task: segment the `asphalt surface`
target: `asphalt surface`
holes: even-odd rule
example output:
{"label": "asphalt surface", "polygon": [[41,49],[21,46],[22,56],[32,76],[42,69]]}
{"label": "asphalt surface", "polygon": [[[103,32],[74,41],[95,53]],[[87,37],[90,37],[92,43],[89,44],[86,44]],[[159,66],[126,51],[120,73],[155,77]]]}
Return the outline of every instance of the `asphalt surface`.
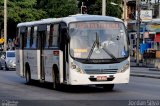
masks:
{"label": "asphalt surface", "polygon": [[141,63],[139,63],[139,66],[137,66],[135,60],[134,62],[132,58],[131,61],[131,76],[142,77],[153,78],[160,79],[160,70],[158,68],[150,67],[143,66],[143,64]]}
{"label": "asphalt surface", "polygon": [[[2,71],[1,69],[0,74],[0,99],[2,103],[0,103],[4,106],[6,106],[5,103],[11,103],[21,105],[32,106],[41,105],[46,106],[50,105],[59,106],[67,106],[71,105],[78,106],[89,106],[93,105],[97,106],[126,106],[131,105],[138,106],[133,103],[138,103],[142,101],[144,105],[145,106],[145,103],[149,103],[148,100],[153,102],[154,103],[159,103],[160,105],[160,91],[159,93],[160,87],[160,79],[143,77],[139,77],[131,76],[130,79],[130,83],[128,84],[116,85],[113,91],[106,91],[101,88],[100,88],[93,86],[66,86],[60,91],[54,90],[52,89],[52,85],[51,83],[47,83],[43,84],[36,81],[30,85],[26,85],[24,79],[17,76],[15,71]],[[131,68],[131,73],[136,70],[134,69],[136,68]],[[136,69],[137,70],[141,68]]]}
{"label": "asphalt surface", "polygon": [[160,70],[156,69],[157,68],[153,68],[139,67],[131,67],[131,76],[142,77],[153,78],[160,79]]}

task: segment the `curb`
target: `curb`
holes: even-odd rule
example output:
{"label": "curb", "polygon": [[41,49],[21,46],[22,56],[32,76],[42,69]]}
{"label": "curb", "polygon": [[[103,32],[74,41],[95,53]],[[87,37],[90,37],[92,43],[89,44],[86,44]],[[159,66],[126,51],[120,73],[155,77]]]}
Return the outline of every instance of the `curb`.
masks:
{"label": "curb", "polygon": [[160,76],[155,76],[143,74],[136,74],[132,73],[131,75],[130,73],[130,76],[141,77],[151,78],[160,79]]}
{"label": "curb", "polygon": [[149,68],[149,71],[159,71],[160,73],[160,69],[153,68],[155,69]]}
{"label": "curb", "polygon": [[129,66],[132,67],[143,68],[147,68],[144,66]]}
{"label": "curb", "polygon": [[141,68],[149,68],[150,71],[160,71],[160,69],[156,69],[155,67],[149,66],[142,66],[130,65],[130,67],[134,67]]}

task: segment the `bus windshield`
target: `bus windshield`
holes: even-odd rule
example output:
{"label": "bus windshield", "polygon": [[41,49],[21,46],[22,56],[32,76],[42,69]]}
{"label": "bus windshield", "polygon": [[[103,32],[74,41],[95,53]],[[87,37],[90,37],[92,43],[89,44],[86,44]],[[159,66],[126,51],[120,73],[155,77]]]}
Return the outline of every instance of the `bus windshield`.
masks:
{"label": "bus windshield", "polygon": [[80,22],[70,23],[69,26],[70,44],[70,53],[72,57],[82,59],[113,59],[115,60],[119,58],[124,58],[128,57],[128,47],[127,38],[125,30],[124,24],[120,22],[115,22],[97,21],[93,21],[89,22]]}

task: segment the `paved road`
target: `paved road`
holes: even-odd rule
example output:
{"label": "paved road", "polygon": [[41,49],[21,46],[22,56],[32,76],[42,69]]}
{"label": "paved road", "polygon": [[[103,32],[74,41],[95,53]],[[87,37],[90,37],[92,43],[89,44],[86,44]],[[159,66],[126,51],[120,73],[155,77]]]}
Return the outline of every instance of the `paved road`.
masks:
{"label": "paved road", "polygon": [[160,70],[156,69],[157,68],[153,68],[139,67],[131,67],[131,76],[144,77],[153,78],[160,79]]}
{"label": "paved road", "polygon": [[[131,77],[130,80],[130,84],[118,85],[115,86],[114,91],[110,92],[104,91],[103,89],[91,86],[85,86],[67,87],[62,91],[60,91],[52,90],[51,84],[49,83],[42,84],[35,81],[34,84],[30,85],[25,85],[25,80],[16,75],[16,71],[2,71],[1,69],[0,74],[0,100],[127,100],[125,103],[128,103],[128,100],[153,100],[160,100],[160,94],[159,89],[160,91],[160,79],[149,78],[139,77]],[[84,103],[84,102],[80,101],[73,101],[68,105],[74,105],[78,103],[79,105]],[[56,101],[57,104],[60,103],[65,105],[67,103],[65,102]],[[90,102],[99,105],[99,102],[100,101],[97,102],[93,101],[95,102]],[[89,105],[89,103],[85,103],[86,104],[84,105]],[[103,103],[101,102],[100,102],[101,105]],[[43,101],[39,101],[40,103]],[[42,102],[45,103],[46,101]],[[160,101],[159,101],[159,105],[160,103]]]}

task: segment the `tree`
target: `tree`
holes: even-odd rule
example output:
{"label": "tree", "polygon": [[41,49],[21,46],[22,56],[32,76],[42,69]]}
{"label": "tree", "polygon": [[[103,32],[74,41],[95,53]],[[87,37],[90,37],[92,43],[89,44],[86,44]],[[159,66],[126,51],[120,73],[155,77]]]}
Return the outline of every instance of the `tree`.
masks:
{"label": "tree", "polygon": [[[102,0],[79,0],[78,8],[79,6],[79,9],[82,3],[83,1],[86,7],[87,5],[87,13],[90,14],[101,15],[102,13]],[[116,17],[121,18],[122,12],[122,7],[121,9],[120,5],[122,2],[122,0],[106,0],[106,15],[112,16]],[[119,5],[116,6],[109,3],[113,2]]]}
{"label": "tree", "polygon": [[[8,16],[8,20],[13,20],[15,22],[29,21],[33,20],[38,19],[44,15],[46,13],[40,9],[38,10],[35,8],[36,4],[36,0],[7,0],[7,5],[8,11],[7,9],[8,14],[7,14]],[[3,6],[4,0],[1,0],[0,3],[1,8],[3,8]],[[3,18],[3,9],[1,9],[0,19],[1,18]]]}
{"label": "tree", "polygon": [[45,12],[46,10],[47,16],[45,17],[53,17],[55,18],[60,17],[64,17],[69,15],[76,14],[78,12],[77,1],[78,0],[37,0],[37,8],[41,9],[39,8],[42,8]]}
{"label": "tree", "polygon": [[[32,21],[33,20],[39,19],[45,15],[45,11],[43,11],[40,9],[37,10],[35,7],[36,5],[36,0],[8,0],[7,5],[8,10],[7,12],[8,20],[10,20],[17,23],[18,22]],[[0,19],[4,18],[3,17],[3,9],[1,10]],[[2,0],[0,3],[0,4],[2,8],[3,4],[4,0]]]}
{"label": "tree", "polygon": [[[35,8],[36,6],[37,1],[35,0],[7,0],[7,14],[8,26],[7,30],[8,28],[8,35],[9,37],[7,38],[14,38],[16,33],[16,27],[17,23],[22,22],[37,20],[38,20],[45,16],[46,12],[41,9],[37,9]],[[0,0],[0,20],[1,26],[3,26],[3,22],[4,14],[3,10],[4,0]],[[2,31],[2,28],[1,29]]]}

